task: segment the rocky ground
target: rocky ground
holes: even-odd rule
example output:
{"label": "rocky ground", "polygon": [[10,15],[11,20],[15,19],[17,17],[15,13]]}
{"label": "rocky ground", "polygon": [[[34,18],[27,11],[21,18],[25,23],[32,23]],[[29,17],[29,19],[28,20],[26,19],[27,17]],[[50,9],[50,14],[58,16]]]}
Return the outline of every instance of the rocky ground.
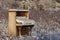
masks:
{"label": "rocky ground", "polygon": [[50,9],[42,10],[38,10],[34,9],[30,10],[30,19],[36,20],[34,21],[36,22],[35,25],[32,30],[31,35],[31,36],[22,37],[24,36],[20,37],[11,37],[9,38],[7,34],[8,32],[8,24],[7,26],[8,22],[8,18],[7,14],[8,16],[7,10],[2,10],[1,8],[0,13],[0,40],[60,40],[60,10],[54,9]]}

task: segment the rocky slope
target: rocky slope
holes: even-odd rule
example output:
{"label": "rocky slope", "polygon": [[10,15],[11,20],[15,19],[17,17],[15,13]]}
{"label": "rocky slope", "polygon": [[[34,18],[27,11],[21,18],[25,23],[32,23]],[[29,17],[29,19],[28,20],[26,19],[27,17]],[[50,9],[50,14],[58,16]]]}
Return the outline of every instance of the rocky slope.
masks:
{"label": "rocky slope", "polygon": [[0,7],[3,8],[7,8],[5,9],[9,8],[7,9],[12,8],[18,8],[22,9],[20,8],[25,9],[29,9],[27,8],[32,9],[38,9],[36,8],[40,9],[41,5],[44,7],[41,8],[45,8],[43,9],[51,7],[52,8],[58,7],[59,9],[60,7],[59,5],[60,3],[55,0],[0,0]]}

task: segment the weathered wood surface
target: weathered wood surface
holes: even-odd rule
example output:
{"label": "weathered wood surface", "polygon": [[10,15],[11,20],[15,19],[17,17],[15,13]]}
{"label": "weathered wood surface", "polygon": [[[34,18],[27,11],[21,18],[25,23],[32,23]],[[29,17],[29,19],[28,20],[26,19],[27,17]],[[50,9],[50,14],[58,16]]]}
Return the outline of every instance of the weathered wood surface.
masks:
{"label": "weathered wood surface", "polygon": [[8,20],[8,29],[9,31],[8,30],[9,34],[8,32],[9,36],[16,36],[16,12],[9,12],[8,17],[9,17]]}

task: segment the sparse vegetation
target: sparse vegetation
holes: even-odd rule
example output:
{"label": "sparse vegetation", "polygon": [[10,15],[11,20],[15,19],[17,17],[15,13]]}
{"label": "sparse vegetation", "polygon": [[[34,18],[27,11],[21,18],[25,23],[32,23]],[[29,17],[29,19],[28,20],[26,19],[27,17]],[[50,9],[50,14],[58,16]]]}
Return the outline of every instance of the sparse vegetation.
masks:
{"label": "sparse vegetation", "polygon": [[[42,5],[43,5],[44,10],[46,8],[50,8],[48,7],[52,8],[55,7],[56,3],[55,5],[55,0],[3,0],[5,1],[1,0],[0,1],[0,7],[5,8],[14,8],[27,9],[39,9],[41,4]],[[16,5],[17,5],[17,6],[16,7]]]}

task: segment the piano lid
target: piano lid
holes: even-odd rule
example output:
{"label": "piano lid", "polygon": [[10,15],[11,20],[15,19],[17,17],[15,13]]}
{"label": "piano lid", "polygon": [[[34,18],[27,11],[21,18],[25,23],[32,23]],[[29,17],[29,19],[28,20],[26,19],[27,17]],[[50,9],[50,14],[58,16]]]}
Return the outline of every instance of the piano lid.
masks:
{"label": "piano lid", "polygon": [[30,10],[24,9],[8,9],[8,11],[27,11],[28,12]]}

